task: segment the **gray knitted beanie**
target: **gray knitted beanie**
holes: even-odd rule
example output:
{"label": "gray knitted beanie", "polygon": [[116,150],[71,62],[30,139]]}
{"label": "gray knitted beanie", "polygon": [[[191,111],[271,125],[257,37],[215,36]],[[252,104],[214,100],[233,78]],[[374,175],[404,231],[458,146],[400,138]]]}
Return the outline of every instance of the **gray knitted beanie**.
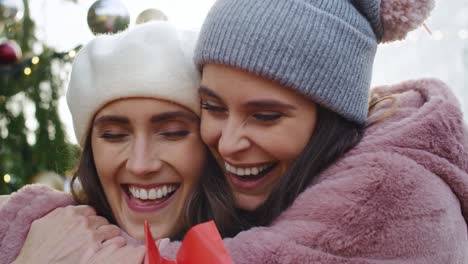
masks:
{"label": "gray knitted beanie", "polygon": [[407,33],[422,24],[434,6],[433,0],[218,0],[211,9],[203,25],[196,48],[194,60],[200,69],[207,63],[223,64],[241,69],[272,80],[298,91],[325,107],[358,124],[364,124],[367,116],[369,92],[373,62],[378,43],[403,39]]}

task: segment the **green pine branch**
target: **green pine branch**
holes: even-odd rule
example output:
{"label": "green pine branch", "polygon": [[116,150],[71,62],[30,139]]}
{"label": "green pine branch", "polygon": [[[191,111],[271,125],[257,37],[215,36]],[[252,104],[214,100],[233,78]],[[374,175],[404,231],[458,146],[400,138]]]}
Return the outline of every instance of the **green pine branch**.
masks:
{"label": "green pine branch", "polygon": [[[7,194],[17,190],[26,184],[31,182],[31,178],[39,173],[51,171],[63,175],[69,174],[76,162],[79,151],[78,147],[67,142],[64,127],[60,120],[58,110],[58,101],[64,92],[65,81],[60,76],[70,63],[70,58],[38,42],[35,36],[35,25],[30,16],[28,0],[23,0],[24,8],[24,15],[22,20],[17,23],[6,25],[2,35],[9,39],[14,40],[20,45],[24,57],[16,64],[9,67],[9,74],[0,74],[0,194]],[[41,54],[32,54],[32,47],[38,44],[43,45],[43,50]],[[36,122],[26,118],[29,108],[35,112],[32,117]],[[32,64],[31,59],[34,55],[40,59],[38,64]],[[31,130],[29,123],[37,123],[37,129]],[[9,175],[12,180],[8,183],[4,182],[5,175]],[[31,71],[29,75],[25,74],[24,67],[29,67]]]}

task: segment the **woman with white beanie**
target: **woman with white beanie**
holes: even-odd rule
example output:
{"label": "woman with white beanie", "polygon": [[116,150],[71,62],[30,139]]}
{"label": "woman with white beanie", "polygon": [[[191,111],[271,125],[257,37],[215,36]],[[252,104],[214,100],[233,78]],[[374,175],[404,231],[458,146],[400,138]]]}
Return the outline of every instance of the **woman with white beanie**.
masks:
{"label": "woman with white beanie", "polygon": [[[176,238],[181,236],[186,228],[183,216],[186,201],[205,169],[207,153],[199,133],[199,104],[197,92],[199,84],[199,74],[192,61],[192,53],[196,38],[194,33],[179,30],[167,22],[154,22],[138,26],[119,34],[98,36],[80,50],[74,61],[67,96],[67,100],[73,120],[76,137],[82,149],[82,155],[73,179],[79,179],[80,187],[73,190],[73,198],[39,185],[28,186],[13,194],[0,204],[0,263],[30,263],[54,263],[58,261],[69,263],[91,263],[93,258],[105,257],[108,262],[119,261],[126,263],[141,262],[144,256],[144,247],[134,247],[144,238],[143,227],[145,219],[151,223],[151,232],[155,238]],[[105,255],[94,255],[101,248]]]}

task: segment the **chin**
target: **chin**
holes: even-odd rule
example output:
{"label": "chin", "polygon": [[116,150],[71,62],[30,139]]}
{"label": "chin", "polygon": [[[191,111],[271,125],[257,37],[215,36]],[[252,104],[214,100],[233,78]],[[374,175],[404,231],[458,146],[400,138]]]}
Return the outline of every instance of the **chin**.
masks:
{"label": "chin", "polygon": [[249,211],[253,211],[259,207],[266,201],[266,197],[261,197],[243,194],[241,193],[237,193],[239,194],[235,194],[235,200],[236,200],[235,204],[238,209]]}

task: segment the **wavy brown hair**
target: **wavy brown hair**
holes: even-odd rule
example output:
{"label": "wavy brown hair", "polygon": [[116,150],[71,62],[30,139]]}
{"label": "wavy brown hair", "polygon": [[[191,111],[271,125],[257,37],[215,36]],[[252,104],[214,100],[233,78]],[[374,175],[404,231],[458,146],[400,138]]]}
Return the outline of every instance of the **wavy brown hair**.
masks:
{"label": "wavy brown hair", "polygon": [[[235,208],[233,196],[223,172],[214,165],[213,173],[202,176],[198,187],[193,194],[187,208],[186,220],[189,226],[209,220],[214,220],[220,232],[223,237],[231,237],[242,231],[255,226],[268,226],[282,212],[290,206],[300,193],[310,186],[321,172],[340,158],[346,152],[358,143],[362,138],[364,131],[364,126],[356,124],[343,118],[334,112],[320,106],[318,108],[316,129],[302,152],[293,162],[263,204],[252,212]],[[212,157],[210,163],[216,163]]]}
{"label": "wavy brown hair", "polygon": [[[106,218],[111,223],[117,225],[116,221],[106,197],[97,173],[91,143],[91,132],[87,136],[81,155],[77,168],[72,177],[71,184],[71,191],[74,198],[78,203],[90,205],[96,210],[97,214]],[[79,184],[76,184],[78,180]]]}

